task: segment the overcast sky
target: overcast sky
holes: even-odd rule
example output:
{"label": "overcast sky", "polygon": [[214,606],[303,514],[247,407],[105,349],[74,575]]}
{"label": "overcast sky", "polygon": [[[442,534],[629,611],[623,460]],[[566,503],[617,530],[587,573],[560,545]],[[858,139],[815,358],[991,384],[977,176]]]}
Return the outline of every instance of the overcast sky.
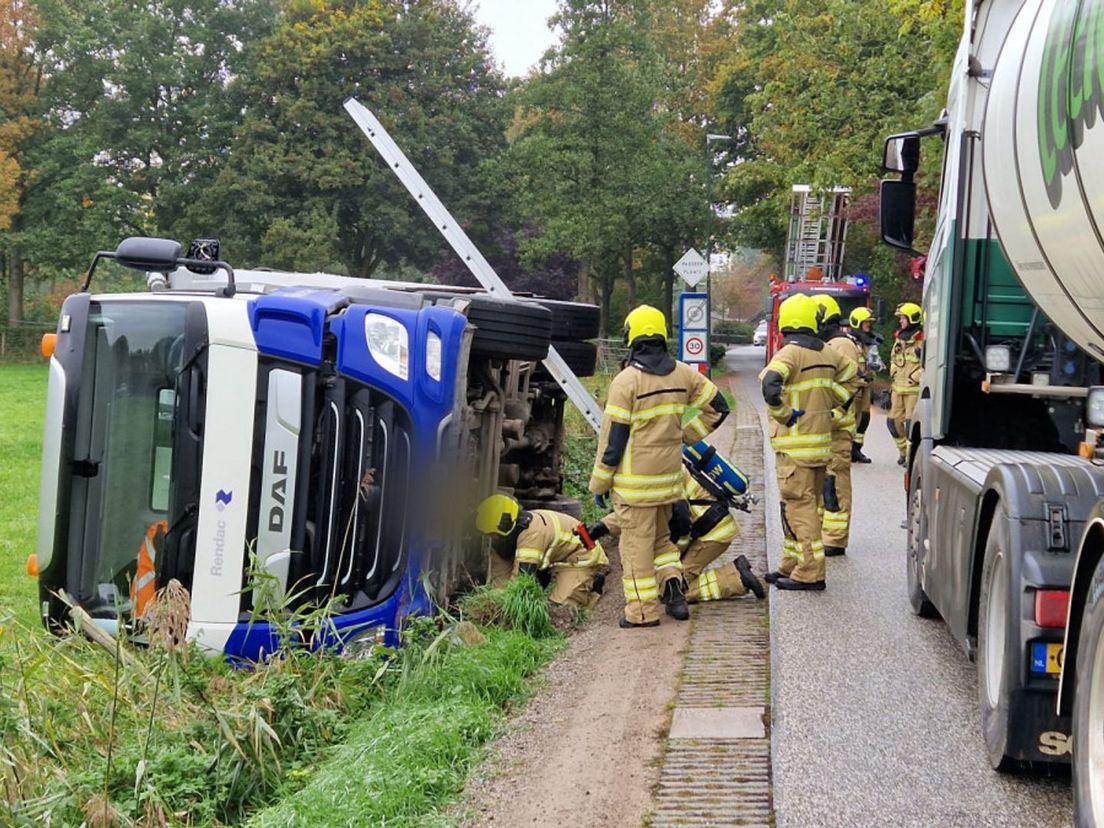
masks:
{"label": "overcast sky", "polygon": [[503,67],[508,76],[522,76],[537,63],[544,51],[553,44],[554,36],[547,26],[547,19],[556,11],[556,0],[475,0],[474,5],[476,19],[491,29],[491,46],[497,63]]}

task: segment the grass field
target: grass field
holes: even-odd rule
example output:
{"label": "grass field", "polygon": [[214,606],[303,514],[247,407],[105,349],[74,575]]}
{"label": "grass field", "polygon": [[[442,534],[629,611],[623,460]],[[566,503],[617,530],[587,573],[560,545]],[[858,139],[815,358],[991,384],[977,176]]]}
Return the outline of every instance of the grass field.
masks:
{"label": "grass field", "polygon": [[26,626],[37,626],[35,581],[25,574],[26,557],[34,550],[47,370],[45,364],[35,365],[0,365],[0,618],[13,615]]}

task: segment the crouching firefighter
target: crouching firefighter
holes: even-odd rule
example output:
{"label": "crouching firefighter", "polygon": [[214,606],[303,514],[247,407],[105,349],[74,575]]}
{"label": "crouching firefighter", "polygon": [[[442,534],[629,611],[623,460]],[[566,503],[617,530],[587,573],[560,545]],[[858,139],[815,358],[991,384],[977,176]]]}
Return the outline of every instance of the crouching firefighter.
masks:
{"label": "crouching firefighter", "polygon": [[659,622],[657,598],[662,595],[667,614],[681,621],[689,618],[679,550],[671,540],[668,525],[674,503],[682,498],[682,445],[684,441],[683,413],[691,406],[699,412],[685,427],[685,434],[695,441],[703,438],[722,422],[729,410],[722,394],[712,382],[689,366],[674,360],[667,351],[665,318],[660,310],[646,305],[635,308],[625,319],[624,335],[630,351],[624,367],[610,385],[589,488],[600,508],[607,509],[611,493],[613,510],[622,532],[620,545],[626,606],[620,622],[621,627],[656,626]]}
{"label": "crouching firefighter", "polygon": [[828,349],[855,366],[855,374],[849,382],[842,383],[852,396],[832,412],[831,457],[828,464],[822,499],[822,538],[825,556],[830,557],[844,555],[849,541],[849,531],[852,512],[852,494],[851,465],[853,453],[853,442],[856,430],[855,399],[866,378],[866,359],[859,346],[840,327],[842,313],[837,301],[831,296],[821,294],[814,297],[821,309],[818,335]]}
{"label": "crouching firefighter", "polygon": [[[668,527],[671,539],[680,550],[684,578],[688,584],[686,599],[689,604],[743,596],[751,592],[758,598],[765,598],[765,590],[746,557],[741,554],[733,561],[711,569],[705,569],[728,550],[740,532],[729,508],[748,509],[750,498],[746,495],[733,499],[718,495],[716,486],[704,486],[687,467],[683,469],[683,500],[674,504]],[[621,533],[621,527],[614,513],[586,529],[591,538],[600,538],[609,535],[617,538]]]}
{"label": "crouching firefighter", "polygon": [[601,544],[586,542],[585,535],[576,532],[580,522],[570,515],[550,510],[522,510],[517,500],[506,495],[496,494],[485,499],[477,508],[476,525],[480,532],[491,537],[493,551],[501,559],[513,562],[513,575],[529,572],[538,577],[542,573],[550,574],[549,600],[554,604],[590,608],[597,603],[604,587],[605,577],[600,569],[609,563]]}
{"label": "crouching firefighter", "polygon": [[899,450],[898,465],[905,466],[907,459],[910,424],[918,398],[922,374],[922,309],[916,303],[906,302],[898,306],[895,312],[900,327],[894,334],[890,368],[892,388],[891,405],[887,426]]}
{"label": "crouching firefighter", "polygon": [[825,586],[825,563],[818,504],[823,492],[827,467],[831,459],[832,413],[853,396],[846,383],[852,383],[857,373],[856,365],[827,347],[816,335],[820,305],[808,295],[796,294],[783,301],[779,309],[779,327],[784,336],[783,345],[760,374],[763,395],[771,419],[770,437],[776,456],[782,526],[784,535],[782,557],[778,570],[767,574],[766,580],[780,588],[794,590],[823,590]]}

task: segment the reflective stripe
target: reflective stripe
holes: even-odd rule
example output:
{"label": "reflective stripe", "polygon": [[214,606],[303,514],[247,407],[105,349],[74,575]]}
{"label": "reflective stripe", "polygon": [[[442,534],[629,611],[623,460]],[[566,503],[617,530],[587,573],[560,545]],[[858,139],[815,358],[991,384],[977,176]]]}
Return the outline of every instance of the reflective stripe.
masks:
{"label": "reflective stripe", "polygon": [[680,492],[680,487],[676,485],[664,488],[644,489],[627,489],[620,487],[615,484],[614,491],[618,496],[627,501],[636,501],[641,502],[657,498],[677,497]]}
{"label": "reflective stripe", "polygon": [[619,421],[627,424],[631,422],[632,418],[632,413],[626,409],[615,405],[607,404],[603,414],[611,419]]}
{"label": "reflective stripe", "polygon": [[607,564],[608,558],[601,544],[596,542],[594,548],[585,558],[575,561],[565,561],[550,564],[551,569],[585,568]]}
{"label": "reflective stripe", "polygon": [[797,543],[795,541],[783,540],[782,559],[791,558],[800,560],[802,556]]}
{"label": "reflective stripe", "polygon": [[790,367],[784,363],[772,360],[763,371],[772,371],[777,373],[782,376],[784,382],[789,378],[791,371]]}
{"label": "reflective stripe", "polygon": [[678,551],[674,550],[660,554],[654,557],[654,565],[655,569],[674,568],[681,571],[682,567],[681,561],[681,557]]}
{"label": "reflective stripe", "polygon": [[906,394],[918,394],[919,390],[919,386],[917,385],[901,386],[894,384],[892,389],[895,393]]}
{"label": "reflective stripe", "polygon": [[633,423],[641,422],[653,419],[660,416],[671,415],[681,417],[685,410],[686,406],[681,403],[670,403],[639,410],[632,413],[631,418]]}
{"label": "reflective stripe", "polygon": [[639,579],[623,578],[623,590],[626,601],[638,601],[656,600],[658,597],[658,589],[656,579],[653,577]]}
{"label": "reflective stripe", "polygon": [[837,529],[846,530],[849,522],[849,512],[825,512],[823,520],[823,527],[827,529]]}
{"label": "reflective stripe", "polygon": [[779,419],[784,412],[785,414],[787,406],[781,404],[777,406],[768,406],[767,410],[770,415],[776,419]]}
{"label": "reflective stripe", "polygon": [[710,381],[706,380],[702,390],[697,397],[694,398],[690,405],[699,409],[715,398],[718,392],[717,387]]}
{"label": "reflective stripe", "polygon": [[603,465],[598,465],[596,464],[592,471],[592,476],[599,480],[608,481],[612,480],[613,474],[613,469]]}
{"label": "reflective stripe", "polygon": [[541,565],[543,557],[541,550],[533,548],[522,548],[517,550],[516,557],[519,562]]}
{"label": "reflective stripe", "polygon": [[705,425],[702,417],[697,416],[686,425],[696,434],[701,438],[707,437],[710,432]]}
{"label": "reflective stripe", "polygon": [[825,446],[820,448],[792,448],[792,447],[777,449],[781,452],[792,458],[806,459],[821,458],[829,458],[832,454],[830,446]]}
{"label": "reflective stripe", "polygon": [[700,574],[698,578],[698,585],[699,597],[701,601],[719,600],[722,598],[717,576],[716,570],[710,570]]}
{"label": "reflective stripe", "polygon": [[616,478],[618,482],[639,483],[648,483],[652,484],[656,483],[681,482],[681,472],[666,473],[651,475],[637,475],[617,473]]}
{"label": "reflective stripe", "polygon": [[833,379],[827,378],[815,378],[791,384],[787,384],[783,386],[783,392],[787,393],[800,392],[806,391],[818,388],[832,388],[837,385]]}
{"label": "reflective stripe", "polygon": [[836,382],[846,382],[854,378],[858,372],[857,364],[853,360],[848,360],[847,365],[842,373],[836,376]]}
{"label": "reflective stripe", "polygon": [[836,382],[833,382],[831,388],[841,402],[845,402],[852,398],[853,395],[843,386]]}

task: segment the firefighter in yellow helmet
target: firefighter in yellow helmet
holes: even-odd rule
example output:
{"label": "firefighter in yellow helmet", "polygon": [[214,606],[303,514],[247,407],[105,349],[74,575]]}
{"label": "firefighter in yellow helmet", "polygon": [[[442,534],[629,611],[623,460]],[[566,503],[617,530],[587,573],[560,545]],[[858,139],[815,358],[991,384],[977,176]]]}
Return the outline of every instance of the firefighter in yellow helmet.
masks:
{"label": "firefighter in yellow helmet", "polygon": [[856,371],[850,383],[842,383],[852,396],[832,412],[831,458],[828,464],[822,499],[822,539],[825,557],[844,555],[848,544],[852,505],[851,462],[853,441],[857,425],[854,403],[861,383],[865,382],[866,366],[864,356],[858,346],[840,327],[842,312],[836,300],[829,295],[819,294],[814,297],[820,307],[818,335],[828,349],[855,366]]}
{"label": "firefighter in yellow helmet", "polygon": [[[686,599],[689,604],[744,596],[750,592],[760,599],[766,596],[764,588],[744,554],[731,561],[711,569],[706,568],[727,551],[739,535],[739,529],[727,505],[720,502],[695,479],[685,465],[682,474],[682,500],[674,504],[672,518],[667,522],[671,540],[679,547],[684,577],[688,584]],[[619,537],[622,530],[615,514],[610,514],[586,530],[594,540],[609,535]]]}
{"label": "firefighter in yellow helmet", "polygon": [[923,368],[922,359],[923,338],[922,321],[922,309],[916,303],[904,302],[897,307],[895,312],[900,327],[895,331],[890,364],[891,386],[891,407],[887,426],[896,443],[899,453],[898,464],[904,466],[907,461],[910,422],[918,399]]}
{"label": "firefighter in yellow helmet", "polygon": [[826,347],[817,336],[820,305],[808,295],[794,294],[779,306],[778,326],[784,336],[783,345],[759,375],[770,418],[770,440],[776,454],[776,466],[780,495],[781,521],[784,535],[782,557],[778,570],[768,573],[765,580],[784,590],[823,590],[825,586],[825,562],[818,502],[822,494],[831,454],[833,412],[849,400],[853,393],[846,385],[853,383],[857,370],[855,364]]}
{"label": "firefighter in yellow helmet", "polygon": [[875,375],[885,367],[878,349],[882,338],[873,331],[873,315],[867,307],[860,307],[853,310],[848,318],[849,328],[848,334],[861,350],[866,367],[865,379],[860,373],[860,385],[854,403],[857,425],[852,450],[852,463],[870,463],[871,459],[862,452],[866,432],[869,425],[872,400],[872,383]]}
{"label": "firefighter in yellow helmet", "polygon": [[[659,623],[657,599],[662,595],[667,614],[681,621],[689,618],[679,550],[670,538],[668,527],[673,503],[681,499],[682,443],[700,441],[722,422],[729,409],[722,394],[710,380],[686,364],[674,360],[668,352],[666,322],[661,310],[643,304],[627,314],[624,332],[629,351],[625,366],[610,385],[589,488],[600,508],[608,508],[610,498],[622,532],[620,548],[626,609],[620,621],[622,627],[654,626]],[[698,413],[683,427],[683,416],[689,407]]]}
{"label": "firefighter in yellow helmet", "polygon": [[590,608],[597,603],[604,587],[605,575],[600,569],[609,563],[601,544],[588,544],[576,530],[580,522],[571,515],[550,510],[522,510],[517,500],[504,494],[494,494],[480,503],[477,510],[476,527],[482,533],[491,537],[493,551],[501,560],[512,561],[514,577],[521,572],[548,573],[551,579],[549,599],[554,604]]}

